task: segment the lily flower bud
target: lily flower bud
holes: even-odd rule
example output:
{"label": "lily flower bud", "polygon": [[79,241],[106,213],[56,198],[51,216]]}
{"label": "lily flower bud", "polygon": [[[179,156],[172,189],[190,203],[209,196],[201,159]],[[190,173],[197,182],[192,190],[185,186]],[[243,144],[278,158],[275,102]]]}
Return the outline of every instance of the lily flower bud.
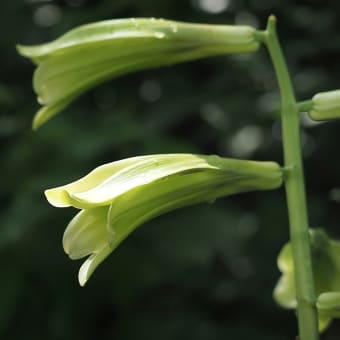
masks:
{"label": "lily flower bud", "polygon": [[334,91],[322,92],[317,94],[313,96],[312,101],[312,108],[310,112],[309,111],[310,117],[314,120],[319,121],[340,118],[340,90],[332,90]]}
{"label": "lily flower bud", "polygon": [[[317,297],[317,303],[319,322],[319,329],[322,333],[334,318],[340,318],[340,260],[340,242],[330,239],[324,231],[320,229],[311,229],[310,233],[312,256],[312,262],[315,286],[315,293]],[[297,307],[295,288],[295,277],[291,243],[287,243],[282,249],[278,257],[278,266],[282,274],[274,290],[274,297],[277,303],[285,308],[294,309]]]}
{"label": "lily flower bud", "polygon": [[84,25],[70,31],[52,42],[35,46],[17,46],[20,54],[31,59],[38,66],[34,74],[33,85],[39,101],[43,106],[34,117],[33,127],[37,128],[64,108],[83,92],[105,81],[128,73],[210,56],[233,53],[253,52],[259,47],[259,43],[255,36],[256,30],[249,26],[237,26],[196,24],[179,22],[160,19],[133,18],[129,19],[110,20]]}
{"label": "lily flower bud", "polygon": [[321,319],[323,324],[326,326],[335,318],[340,318],[340,291],[335,291],[337,292],[329,292],[323,293],[319,295],[317,300],[317,304],[319,319]]}
{"label": "lily flower bud", "polygon": [[267,190],[279,187],[282,182],[282,172],[279,166],[273,162],[260,162],[223,158],[216,156],[210,156],[187,154],[167,154],[134,157],[103,165],[95,169],[84,177],[70,184],[45,191],[45,195],[50,203],[57,207],[64,207],[71,206],[82,209],[69,224],[65,232],[63,242],[65,252],[69,254],[71,259],[76,259],[90,255],[81,268],[79,274],[80,285],[84,285],[97,266],[135,229],[151,219],[167,212],[187,206],[203,202],[210,202],[220,197],[252,190]]}

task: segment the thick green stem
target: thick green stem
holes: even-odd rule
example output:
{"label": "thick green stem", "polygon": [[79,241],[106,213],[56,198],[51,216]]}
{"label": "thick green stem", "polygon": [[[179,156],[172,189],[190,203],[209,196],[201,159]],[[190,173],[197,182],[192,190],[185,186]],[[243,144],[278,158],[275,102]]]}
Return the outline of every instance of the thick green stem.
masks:
{"label": "thick green stem", "polygon": [[297,305],[297,311],[299,327],[299,336],[301,340],[315,340],[319,339],[315,292],[312,268],[310,242],[308,230],[308,221],[301,152],[300,129],[299,115],[291,80],[276,32],[276,18],[272,15],[268,21],[268,25],[264,35],[264,40],[268,48],[278,79],[281,96],[281,105],[282,127],[285,168],[289,169],[285,182],[290,228],[290,232],[295,270],[295,281]]}

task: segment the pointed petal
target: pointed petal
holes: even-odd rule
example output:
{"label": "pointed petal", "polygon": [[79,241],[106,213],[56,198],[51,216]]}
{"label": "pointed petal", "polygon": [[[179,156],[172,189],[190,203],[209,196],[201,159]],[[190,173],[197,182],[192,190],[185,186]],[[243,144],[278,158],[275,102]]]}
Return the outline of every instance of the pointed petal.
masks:
{"label": "pointed petal", "polygon": [[[252,51],[258,48],[259,44],[254,35],[255,29],[249,26],[239,26],[217,25],[200,24],[186,23],[160,19],[136,18],[128,19],[117,19],[98,22],[83,25],[71,30],[52,42],[35,46],[28,46],[18,45],[17,47],[20,54],[40,62],[47,58],[59,53],[66,53],[70,50],[87,47],[93,44],[104,43],[111,44],[120,39],[125,38],[143,37],[151,35],[159,39],[184,40],[197,44],[202,43],[213,45],[223,44],[225,50],[231,53],[235,50]],[[163,33],[163,35],[157,34],[154,33]]]}
{"label": "pointed petal", "polygon": [[66,98],[52,105],[44,106],[40,109],[38,111],[35,115],[33,121],[32,126],[33,130],[36,130],[42,125],[46,122],[52,117],[67,106],[74,99],[72,98]]}
{"label": "pointed petal", "polygon": [[45,195],[47,199],[50,204],[56,207],[67,207],[72,205],[71,201],[69,197],[69,193],[74,192],[80,192],[89,190],[94,187],[101,184],[103,182],[113,174],[120,171],[122,169],[129,166],[135,162],[137,157],[129,158],[110,163],[105,164],[94,169],[87,175],[78,180],[66,185],[50,189],[45,190]]}
{"label": "pointed petal", "polygon": [[87,210],[82,210],[71,220],[66,229],[63,236],[63,243],[64,251],[68,254],[71,259],[79,259],[97,251],[108,243],[107,222],[108,207],[101,207]]}
{"label": "pointed petal", "polygon": [[[213,183],[217,178],[227,185],[216,187],[216,195],[221,196],[237,192],[271,189],[280,186],[282,181],[282,174],[278,164],[271,162],[258,162],[228,159],[215,156],[208,156],[188,154],[167,154],[159,155],[140,156],[105,165],[105,170],[100,166],[82,179],[68,185],[48,190],[44,193],[51,204],[59,207],[72,205],[78,208],[85,209],[101,205],[108,205],[116,198],[138,187],[178,174],[182,176],[194,173],[204,172],[203,177],[207,175]],[[184,178],[190,180],[190,175]],[[200,185],[194,181],[196,187]]]}
{"label": "pointed petal", "polygon": [[102,249],[97,252],[93,253],[82,265],[79,271],[78,275],[78,279],[81,286],[84,286],[97,267],[101,264],[112,251],[112,250],[108,244],[102,248]]}

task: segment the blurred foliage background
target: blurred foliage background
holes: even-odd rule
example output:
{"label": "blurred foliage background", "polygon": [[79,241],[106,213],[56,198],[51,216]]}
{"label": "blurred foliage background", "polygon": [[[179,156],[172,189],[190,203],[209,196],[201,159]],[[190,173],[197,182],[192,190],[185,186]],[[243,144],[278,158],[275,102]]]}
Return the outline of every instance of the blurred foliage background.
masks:
{"label": "blurred foliage background", "polygon": [[[208,204],[185,209],[160,217],[139,229],[122,244],[98,270],[85,288],[79,288],[76,277],[80,263],[69,260],[62,250],[61,239],[65,227],[75,211],[71,209],[55,209],[49,206],[42,195],[44,189],[72,181],[102,163],[145,153],[174,152],[215,153],[239,158],[282,161],[280,125],[277,119],[278,97],[276,80],[265,48],[255,54],[212,58],[131,75],[111,81],[86,94],[35,133],[30,128],[31,120],[38,107],[31,85],[33,65],[16,54],[15,43],[32,44],[45,42],[80,24],[104,19],[127,17],[160,17],[186,21],[225,24],[248,24],[264,29],[268,14],[275,13],[279,20],[279,31],[299,99],[307,99],[315,93],[340,87],[340,2],[333,0],[260,0],[161,0],[4,0],[0,5],[1,48],[0,91],[1,189],[0,262],[0,339],[86,340],[95,338],[124,340],[137,339],[194,339],[198,340],[243,339],[293,339],[296,333],[296,320],[293,312],[282,310],[272,301],[272,290],[279,276],[276,261],[277,254],[288,238],[287,218],[284,190],[237,195]],[[340,197],[339,122],[316,124],[302,116],[303,147],[311,226],[324,226],[331,235],[339,238]],[[339,339],[340,322],[334,322],[322,339]]]}

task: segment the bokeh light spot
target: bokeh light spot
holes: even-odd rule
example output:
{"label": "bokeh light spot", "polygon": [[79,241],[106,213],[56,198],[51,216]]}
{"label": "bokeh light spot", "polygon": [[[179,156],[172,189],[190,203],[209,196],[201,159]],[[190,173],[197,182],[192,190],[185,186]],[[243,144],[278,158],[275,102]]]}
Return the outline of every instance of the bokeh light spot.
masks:
{"label": "bokeh light spot", "polygon": [[141,85],[139,91],[140,96],[144,101],[149,102],[153,102],[157,101],[161,97],[162,91],[160,82],[156,80],[145,80]]}
{"label": "bokeh light spot", "polygon": [[197,5],[197,7],[198,7],[202,10],[209,13],[216,14],[220,13],[224,11],[230,6],[231,0],[197,0],[195,1]]}
{"label": "bokeh light spot", "polygon": [[249,125],[244,127],[234,134],[230,141],[230,149],[233,155],[242,157],[246,157],[253,153],[254,151],[258,149],[261,144],[263,140],[263,134],[261,129],[257,126],[253,126]]}
{"label": "bokeh light spot", "polygon": [[34,21],[37,26],[44,27],[49,27],[54,25],[58,23],[62,17],[62,13],[59,7],[55,5],[51,4],[48,4],[38,7],[34,13]]}

